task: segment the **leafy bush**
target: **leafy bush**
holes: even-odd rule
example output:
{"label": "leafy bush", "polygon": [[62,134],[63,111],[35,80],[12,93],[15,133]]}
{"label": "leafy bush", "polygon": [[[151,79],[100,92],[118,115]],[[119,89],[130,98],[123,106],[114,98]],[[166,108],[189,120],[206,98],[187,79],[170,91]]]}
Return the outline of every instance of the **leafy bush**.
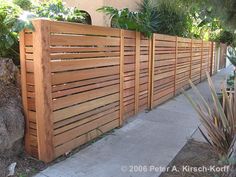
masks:
{"label": "leafy bush", "polygon": [[212,81],[208,73],[207,74],[208,82],[212,97],[213,103],[213,109],[202,96],[198,90],[191,81],[190,83],[194,91],[199,99],[195,99],[191,98],[188,94],[183,91],[184,94],[192,105],[198,114],[199,118],[207,133],[206,134],[199,128],[202,134],[208,143],[213,147],[220,157],[230,157],[232,152],[234,143],[236,139],[236,101],[234,95],[231,93],[227,93],[226,88],[222,88],[222,97],[223,102],[220,102],[217,96],[217,94]]}
{"label": "leafy bush", "polygon": [[191,20],[185,10],[173,1],[169,0],[162,0],[158,1],[150,0],[143,0],[139,5],[139,12],[133,12],[126,8],[126,9],[119,10],[115,8],[106,6],[97,10],[103,12],[108,15],[112,18],[112,26],[115,27],[124,29],[135,30],[139,31],[143,33],[149,37],[155,32],[159,33],[175,35],[184,36],[188,36],[189,31],[190,33]]}
{"label": "leafy bush", "polygon": [[137,19],[138,17],[138,13],[129,11],[129,9],[127,8],[120,10],[117,9],[109,6],[105,6],[103,7],[98,9],[97,11],[104,12],[105,14],[110,16],[110,18],[112,18],[111,26],[117,28],[128,29],[132,30],[136,30],[138,27]]}
{"label": "leafy bush", "polygon": [[31,0],[13,0],[13,3],[17,5],[24,10],[30,11],[33,7],[33,1]]}
{"label": "leafy bush", "polygon": [[80,10],[76,8],[72,8],[66,7],[62,0],[51,0],[49,1],[45,1],[43,2],[33,10],[34,14],[38,17],[43,17],[53,19],[59,21],[64,21],[80,23],[84,23],[85,21],[84,15]]}
{"label": "leafy bush", "polygon": [[160,33],[174,35],[188,37],[191,29],[191,20],[186,10],[178,1],[168,0],[159,0],[157,4],[157,17],[158,23],[156,27],[156,31],[154,32]]}
{"label": "leafy bush", "polygon": [[147,36],[151,36],[152,33],[157,31],[157,26],[159,25],[158,16],[156,8],[156,5],[154,1],[152,0],[143,0],[139,5],[138,3],[139,9],[139,20],[138,22],[142,28],[143,29],[139,31],[146,33]]}
{"label": "leafy bush", "polygon": [[235,24],[236,18],[236,10],[235,12],[236,6],[236,2],[235,0],[203,0],[205,1],[209,3],[213,8],[215,14],[220,17],[223,23],[228,27],[234,30],[236,29],[236,22]]}
{"label": "leafy bush", "polygon": [[[14,0],[13,2],[6,0],[1,0],[0,7],[0,27],[1,25],[0,32],[0,57],[6,57],[13,58],[15,63],[19,64],[19,52],[18,33],[25,28],[34,29],[31,22],[32,18],[43,17],[60,21],[65,21],[81,23],[85,23],[85,14],[81,12],[76,8],[69,8],[65,6],[62,0],[51,0],[38,3],[34,3],[30,0]],[[29,11],[23,11],[25,10],[31,10]]]}
{"label": "leafy bush", "polygon": [[216,38],[217,43],[218,42],[225,43],[225,44],[233,46],[236,39],[235,34],[233,32],[225,30],[223,30],[223,32],[222,30]]}
{"label": "leafy bush", "polygon": [[0,56],[3,57],[18,58],[19,56],[18,37],[17,33],[13,30],[13,26],[14,26],[20,13],[22,12],[21,8],[20,8],[11,2],[3,0],[2,1],[0,4],[0,27],[1,25],[0,32]]}

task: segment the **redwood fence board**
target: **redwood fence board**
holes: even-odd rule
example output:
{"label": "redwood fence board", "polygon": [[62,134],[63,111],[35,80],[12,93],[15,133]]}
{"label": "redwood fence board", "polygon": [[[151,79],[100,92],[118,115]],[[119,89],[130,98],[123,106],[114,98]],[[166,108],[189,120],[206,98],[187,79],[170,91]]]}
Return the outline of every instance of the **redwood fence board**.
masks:
{"label": "redwood fence board", "polygon": [[32,32],[26,30],[20,34],[21,69],[22,91],[24,110],[26,117],[26,131],[25,146],[28,153],[41,160],[49,162],[81,145],[90,141],[106,132],[123,125],[126,119],[137,114],[142,111],[151,109],[180,93],[181,89],[189,87],[189,78],[196,84],[206,79],[206,71],[213,75],[217,69],[216,45],[212,42],[159,34],[155,34],[149,39],[138,32],[118,29],[63,22],[58,22],[40,19],[32,21],[36,30]]}

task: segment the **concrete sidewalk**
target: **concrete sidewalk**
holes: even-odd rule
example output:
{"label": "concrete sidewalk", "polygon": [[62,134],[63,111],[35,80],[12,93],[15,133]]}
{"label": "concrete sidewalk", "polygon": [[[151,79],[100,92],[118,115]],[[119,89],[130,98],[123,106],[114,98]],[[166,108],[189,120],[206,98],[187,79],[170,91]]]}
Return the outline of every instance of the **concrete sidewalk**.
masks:
{"label": "concrete sidewalk", "polygon": [[[160,170],[154,171],[149,170],[149,166],[164,167],[168,165],[185,144],[188,139],[193,136],[194,137],[199,138],[199,134],[195,133],[199,124],[196,112],[192,108],[183,95],[179,95],[148,113],[143,113],[134,118],[130,119],[128,124],[121,128],[116,130],[111,134],[92,144],[71,157],[48,168],[35,176],[38,177],[117,177],[158,177],[161,172]],[[213,77],[215,83],[218,87],[221,81],[223,80],[230,69],[229,68],[222,71]],[[207,82],[205,81],[197,86],[204,94],[206,97],[210,98],[210,96]],[[134,165],[148,166],[148,172],[132,172]],[[192,89],[187,92],[192,95]],[[145,171],[145,167],[139,169]]]}

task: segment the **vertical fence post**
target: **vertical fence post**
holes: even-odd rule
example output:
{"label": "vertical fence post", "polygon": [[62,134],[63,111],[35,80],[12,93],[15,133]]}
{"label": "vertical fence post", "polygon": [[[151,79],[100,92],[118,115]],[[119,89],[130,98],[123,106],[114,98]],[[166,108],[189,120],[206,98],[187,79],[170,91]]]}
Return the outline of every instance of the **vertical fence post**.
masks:
{"label": "vertical fence post", "polygon": [[202,79],[202,70],[203,56],[203,41],[202,39],[201,46],[201,54],[200,67],[200,83]]}
{"label": "vertical fence post", "polygon": [[156,36],[154,33],[151,40],[151,59],[150,63],[151,61],[150,66],[150,94],[149,92],[150,96],[150,106],[149,108],[150,110],[153,109],[154,97],[154,80],[155,64],[155,44]]}
{"label": "vertical fence post", "polygon": [[175,64],[174,68],[175,66],[174,71],[174,95],[176,95],[176,79],[177,69],[177,65],[178,51],[178,36],[176,36],[175,45]]}
{"label": "vertical fence post", "polygon": [[33,42],[34,64],[34,68],[35,90],[35,94],[36,102],[35,100],[36,110],[36,119],[37,127],[38,145],[39,159],[48,162],[52,161],[54,158],[53,132],[53,127],[52,104],[52,93],[50,59],[49,51],[50,47],[50,21],[37,19],[39,20],[33,20],[33,24],[36,30],[33,33]]}
{"label": "vertical fence post", "polygon": [[207,48],[207,68],[206,72],[210,73],[209,72],[209,70],[210,56],[210,51],[209,42],[206,43],[208,43]]}
{"label": "vertical fence post", "polygon": [[191,37],[190,50],[191,50],[190,53],[190,71],[189,78],[191,81],[192,73],[192,65],[193,51],[193,40]]}
{"label": "vertical fence post", "polygon": [[152,59],[153,53],[153,49],[152,51],[153,45],[152,40],[154,37],[154,33],[152,37],[153,38],[148,39],[149,43],[148,59],[148,72],[149,70],[148,79],[148,109],[151,110],[152,108],[152,96],[153,98],[152,91],[152,87],[153,83],[152,78],[153,64]]}
{"label": "vertical fence post", "polygon": [[136,48],[135,53],[136,51],[135,62],[135,114],[137,114],[139,110],[139,86],[140,70],[140,45],[141,41],[140,32],[136,32]]}
{"label": "vertical fence post", "polygon": [[213,73],[213,51],[214,53],[213,48],[213,42],[211,42],[211,49],[210,62],[210,74],[212,77]]}
{"label": "vertical fence post", "polygon": [[211,46],[209,40],[208,42],[208,51],[207,49],[208,53],[207,68],[207,71],[210,75],[210,71],[211,57]]}
{"label": "vertical fence post", "polygon": [[25,49],[25,32],[23,31],[21,32],[20,33],[19,43],[20,45],[20,54],[21,72],[21,90],[23,106],[25,119],[25,148],[26,152],[30,153],[30,146],[29,129],[28,112],[27,95],[27,90],[26,73],[26,66]]}
{"label": "vertical fence post", "polygon": [[123,101],[124,97],[123,99],[124,94],[123,96],[124,86],[124,31],[122,28],[120,31],[120,72],[119,70],[120,74],[120,100],[119,98],[120,102],[120,114],[119,125],[121,126],[123,125],[124,113],[124,106]]}

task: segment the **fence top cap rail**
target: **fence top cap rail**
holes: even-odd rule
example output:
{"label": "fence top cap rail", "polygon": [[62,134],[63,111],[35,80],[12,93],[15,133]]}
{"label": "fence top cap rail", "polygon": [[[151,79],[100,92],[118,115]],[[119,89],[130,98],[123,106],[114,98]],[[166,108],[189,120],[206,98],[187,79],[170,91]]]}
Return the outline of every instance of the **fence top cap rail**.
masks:
{"label": "fence top cap rail", "polygon": [[95,34],[97,33],[98,35],[113,36],[119,37],[120,35],[120,29],[116,28],[105,27],[101,26],[90,25],[81,23],[77,23],[64,21],[57,21],[49,19],[41,18],[36,18],[38,19],[33,19],[32,22],[37,21],[48,21],[50,24],[51,28],[51,32],[62,32],[62,33],[66,32],[71,33],[76,33],[74,34],[81,32],[85,35],[87,30],[88,34]]}
{"label": "fence top cap rail", "polygon": [[[82,27],[85,30],[88,30],[88,33],[91,33],[92,30],[96,30],[99,36],[100,35],[114,36],[119,37],[120,35],[120,31],[122,30],[129,36],[135,37],[135,32],[137,31],[131,30],[130,30],[115,28],[101,26],[91,25],[81,23],[77,23],[64,21],[56,21],[51,19],[45,18],[34,18],[36,19],[32,19],[32,22],[40,21],[44,22],[46,21],[50,23],[52,32],[65,32],[63,31],[63,27],[71,30],[65,31],[66,32],[73,33],[80,30],[81,30]],[[205,41],[200,39],[190,38],[183,37],[165,34],[155,33],[153,33],[153,34],[157,40],[160,36],[162,38],[169,37],[171,40],[173,37],[173,41],[176,37],[179,40],[183,40],[186,42],[191,42],[191,40],[196,43],[209,42],[214,42],[212,41]],[[30,32],[32,30],[27,29],[24,31],[28,31]],[[84,31],[84,32],[80,31],[85,34],[86,32]],[[79,26],[80,28],[79,30],[78,30]],[[144,37],[142,33],[142,37]],[[62,27],[61,29],[59,28]]]}
{"label": "fence top cap rail", "polygon": [[189,38],[177,36],[165,34],[155,33],[153,33],[153,35],[157,41],[158,39],[165,40],[169,41],[167,40],[175,41],[176,39],[180,42],[191,42],[192,39],[192,42],[198,43],[202,43],[202,42],[206,43],[209,42],[213,42],[211,41],[205,41],[201,39]]}

